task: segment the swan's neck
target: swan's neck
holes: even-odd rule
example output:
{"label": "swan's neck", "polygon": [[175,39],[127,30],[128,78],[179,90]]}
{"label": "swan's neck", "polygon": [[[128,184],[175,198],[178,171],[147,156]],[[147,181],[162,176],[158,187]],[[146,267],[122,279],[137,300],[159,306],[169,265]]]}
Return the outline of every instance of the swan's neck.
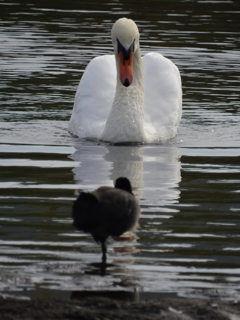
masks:
{"label": "swan's neck", "polygon": [[144,91],[143,80],[142,61],[139,48],[135,53],[133,63],[133,81],[129,87],[124,87],[120,81],[119,72],[119,63],[118,58],[116,55],[117,78],[117,83],[116,92],[110,113],[107,120],[102,139],[106,141],[123,142],[141,142],[145,141],[145,137],[143,125],[144,117]]}

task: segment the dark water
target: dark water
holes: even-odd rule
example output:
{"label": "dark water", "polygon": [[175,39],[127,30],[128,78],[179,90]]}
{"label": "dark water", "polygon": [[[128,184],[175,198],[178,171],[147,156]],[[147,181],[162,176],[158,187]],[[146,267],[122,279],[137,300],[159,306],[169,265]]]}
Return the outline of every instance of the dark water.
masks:
{"label": "dark water", "polygon": [[[198,297],[219,297],[223,299],[240,299],[240,293],[240,186],[240,112],[239,97],[240,71],[239,62],[240,34],[239,23],[240,5],[238,1],[123,1],[108,2],[86,1],[26,1],[16,2],[0,1],[1,110],[0,117],[0,292],[33,296],[80,296],[99,292],[127,299],[135,299],[171,295]],[[112,52],[110,33],[111,27],[115,20],[123,16],[132,17],[140,28],[142,52],[157,51],[174,61],[180,69],[183,85],[183,115],[177,137],[165,144],[138,146],[110,146],[87,141],[81,141],[69,134],[66,128],[71,114],[75,92],[83,71],[89,60],[98,55]],[[133,241],[109,242],[108,251],[108,266],[104,276],[99,264],[101,256],[100,249],[89,236],[74,230],[71,224],[71,206],[78,189],[91,190],[100,185],[112,185],[115,178],[121,175],[130,177],[136,194],[140,199],[142,215]]]}

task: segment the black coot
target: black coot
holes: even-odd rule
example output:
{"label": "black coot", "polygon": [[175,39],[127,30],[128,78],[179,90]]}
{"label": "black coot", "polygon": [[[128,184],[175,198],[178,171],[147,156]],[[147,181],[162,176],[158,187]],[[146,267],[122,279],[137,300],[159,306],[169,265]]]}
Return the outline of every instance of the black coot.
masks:
{"label": "black coot", "polygon": [[74,201],[72,210],[73,216],[73,225],[79,230],[90,233],[97,243],[101,242],[102,252],[102,262],[106,263],[106,241],[109,236],[116,237],[120,236],[125,232],[134,228],[140,216],[140,208],[138,202],[132,192],[131,182],[126,178],[121,177],[116,180],[115,187],[100,187],[92,192],[91,193],[81,192],[77,199]]}

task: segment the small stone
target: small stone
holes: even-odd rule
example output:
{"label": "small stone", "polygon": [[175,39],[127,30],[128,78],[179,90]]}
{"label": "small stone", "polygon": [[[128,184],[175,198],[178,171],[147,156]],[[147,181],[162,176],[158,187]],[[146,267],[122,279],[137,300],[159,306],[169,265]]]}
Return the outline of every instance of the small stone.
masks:
{"label": "small stone", "polygon": [[179,314],[180,314],[184,313],[180,310],[176,310],[178,309],[172,308],[170,305],[168,309],[169,309],[169,311]]}

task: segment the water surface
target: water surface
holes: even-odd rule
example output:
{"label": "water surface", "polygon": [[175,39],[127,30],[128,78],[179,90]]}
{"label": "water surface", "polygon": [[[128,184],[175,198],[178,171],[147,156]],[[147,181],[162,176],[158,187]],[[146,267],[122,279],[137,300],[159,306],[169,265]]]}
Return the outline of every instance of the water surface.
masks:
{"label": "water surface", "polygon": [[[134,299],[174,295],[188,297],[219,297],[223,299],[240,299],[240,239],[239,226],[240,202],[239,198],[240,168],[239,84],[240,80],[239,57],[240,42],[239,21],[240,6],[237,1],[151,1],[146,4],[134,0],[126,2],[114,1],[106,2],[44,1],[34,4],[27,2],[0,2],[2,19],[0,23],[1,37],[1,69],[0,168],[1,172],[0,187],[0,292],[34,296],[81,296],[87,292],[116,295],[126,299]],[[183,115],[176,138],[164,144],[127,146],[111,146],[89,141],[81,141],[68,133],[67,128],[72,109],[75,92],[83,71],[89,60],[95,56],[112,52],[110,33],[111,27],[115,20],[123,16],[134,18],[140,29],[142,53],[157,51],[169,58],[178,66],[182,76],[183,90]],[[118,176],[129,176],[142,208],[142,215],[133,241],[108,242],[108,266],[104,273],[99,264],[101,256],[100,248],[88,235],[75,231],[72,226],[71,207],[78,190],[91,190],[100,185],[111,185]]]}

